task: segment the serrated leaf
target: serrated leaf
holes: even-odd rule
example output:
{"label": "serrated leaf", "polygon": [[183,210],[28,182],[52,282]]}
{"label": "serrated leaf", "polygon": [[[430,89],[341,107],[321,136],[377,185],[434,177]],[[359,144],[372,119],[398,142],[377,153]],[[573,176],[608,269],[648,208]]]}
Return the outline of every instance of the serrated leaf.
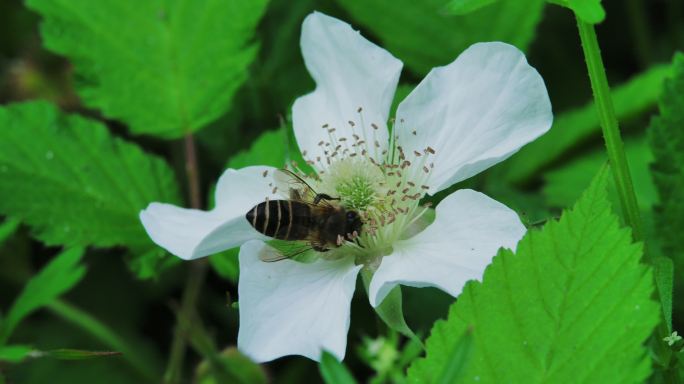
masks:
{"label": "serrated leaf", "polygon": [[[684,253],[681,246],[681,234],[684,227],[684,54],[678,53],[674,59],[674,69],[672,78],[665,82],[663,92],[659,100],[660,115],[653,119],[649,127],[649,136],[651,148],[655,157],[655,161],[651,166],[651,173],[660,197],[660,202],[654,209],[655,234],[661,245],[664,255],[674,260],[674,272],[676,276],[681,276],[684,266]],[[678,290],[682,289],[680,282],[676,280]]]}
{"label": "serrated leaf", "polygon": [[79,263],[85,251],[80,248],[74,248],[58,255],[28,282],[9,310],[0,327],[0,346],[7,340],[21,320],[37,309],[49,304],[59,296],[68,291],[82,279],[85,273],[85,267]]}
{"label": "serrated leaf", "polygon": [[[516,183],[525,181],[538,174],[540,169],[548,165],[565,154],[583,140],[600,133],[600,127],[595,104],[591,101],[582,107],[556,115],[551,130],[533,142],[526,146],[501,165],[506,169],[500,173],[510,182]],[[656,65],[644,72],[633,77],[624,83],[612,88],[611,95],[614,105],[617,118],[622,121],[635,117],[648,110],[655,105],[661,90],[663,80],[672,73],[672,67],[668,65]]]}
{"label": "serrated leaf", "polygon": [[419,74],[425,74],[433,67],[445,65],[453,61],[461,52],[474,43],[484,41],[505,41],[525,50],[532,40],[544,6],[544,0],[502,0],[463,16],[450,15],[445,11],[447,0],[427,0],[423,1],[405,0],[337,0],[340,5],[353,16],[352,25],[361,24],[379,38],[383,46],[404,62],[408,68]]}
{"label": "serrated leaf", "polygon": [[325,384],[356,384],[356,381],[345,365],[339,361],[338,361],[336,357],[326,351],[323,351],[319,367],[320,372]]}
{"label": "serrated leaf", "polygon": [[223,114],[229,107],[234,93],[247,77],[247,68],[256,55],[257,45],[250,43],[255,28],[267,4],[267,0],[206,0],[199,3],[189,0],[166,0],[144,1],[124,0],[108,1],[72,0],[27,0],[27,6],[44,16],[41,28],[44,44],[49,50],[68,57],[74,65],[77,91],[83,102],[90,107],[100,109],[108,117],[121,120],[128,124],[133,133],[153,135],[166,138],[175,138],[200,129]]}
{"label": "serrated leaf", "polygon": [[153,201],[177,203],[179,199],[173,172],[163,160],[145,153],[138,146],[111,136],[103,124],[75,115],[64,115],[50,104],[43,102],[29,102],[0,108],[0,214],[18,218],[31,227],[35,236],[48,245],[82,246],[91,245],[103,247],[118,245],[144,248],[153,246],[138,219],[139,211]]}
{"label": "serrated leaf", "polygon": [[0,345],[0,362],[14,363],[18,363],[28,358],[33,350],[32,346],[24,345]]}
{"label": "serrated leaf", "polygon": [[486,270],[482,282],[470,281],[455,304],[450,308],[448,320],[436,323],[427,342],[427,357],[415,362],[409,370],[409,383],[434,383],[436,373],[441,371],[447,362],[446,354],[469,328],[473,330],[474,352],[465,370],[465,382],[497,383],[501,382],[550,383],[579,382],[614,383],[642,382],[650,375],[651,363],[643,344],[659,321],[659,307],[650,298],[654,290],[652,270],[639,263],[642,251],[641,244],[632,244],[630,230],[620,227],[617,217],[612,213],[606,191],[607,173],[604,169],[573,208],[563,214],[560,220],[547,223],[542,230],[530,230],[517,246],[517,251],[501,250]]}

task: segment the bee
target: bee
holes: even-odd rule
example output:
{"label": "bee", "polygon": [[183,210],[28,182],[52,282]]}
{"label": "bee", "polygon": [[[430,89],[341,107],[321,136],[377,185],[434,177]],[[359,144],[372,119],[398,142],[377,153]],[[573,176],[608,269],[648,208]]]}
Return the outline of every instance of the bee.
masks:
{"label": "bee", "polygon": [[[282,169],[276,172],[275,177],[276,183],[288,186],[289,190],[289,200],[267,200],[254,206],[246,213],[245,217],[252,227],[262,234],[276,239],[288,241],[305,241],[310,245],[296,254],[311,249],[320,252],[326,252],[333,248],[338,248],[346,242],[358,241],[357,237],[360,233],[363,225],[360,215],[354,210],[346,209],[335,201],[341,200],[322,193],[316,193],[302,178],[290,171]],[[295,256],[291,254],[274,257],[262,256],[262,260],[269,261],[275,261],[285,258]]]}

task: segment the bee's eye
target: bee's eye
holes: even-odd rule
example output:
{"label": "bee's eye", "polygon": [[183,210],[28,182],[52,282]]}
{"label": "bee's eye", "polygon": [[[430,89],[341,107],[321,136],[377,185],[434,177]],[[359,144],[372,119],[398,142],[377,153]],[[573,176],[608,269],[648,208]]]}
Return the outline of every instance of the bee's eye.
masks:
{"label": "bee's eye", "polygon": [[355,212],[351,211],[349,212],[347,212],[347,220],[350,221],[354,221],[356,219],[357,215]]}

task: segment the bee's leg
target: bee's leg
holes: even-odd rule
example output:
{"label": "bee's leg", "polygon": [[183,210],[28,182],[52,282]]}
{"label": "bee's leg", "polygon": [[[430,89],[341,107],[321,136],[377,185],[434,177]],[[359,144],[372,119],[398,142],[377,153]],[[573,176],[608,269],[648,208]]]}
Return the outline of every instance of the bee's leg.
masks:
{"label": "bee's leg", "polygon": [[319,194],[316,194],[315,198],[314,196],[313,204],[316,205],[322,200],[330,201],[333,200],[340,200],[340,198],[339,197],[335,198],[323,193]]}
{"label": "bee's leg", "polygon": [[357,245],[361,248],[365,248],[360,242],[357,236],[354,240]]}

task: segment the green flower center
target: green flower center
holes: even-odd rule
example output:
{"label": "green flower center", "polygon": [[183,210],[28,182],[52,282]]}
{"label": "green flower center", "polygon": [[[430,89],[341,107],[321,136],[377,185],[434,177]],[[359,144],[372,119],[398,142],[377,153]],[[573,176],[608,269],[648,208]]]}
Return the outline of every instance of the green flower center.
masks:
{"label": "green flower center", "polygon": [[356,160],[352,158],[346,158],[333,163],[327,173],[323,178],[323,184],[322,189],[340,198],[341,205],[348,209],[355,210],[359,212],[365,212],[377,207],[383,200],[383,195],[387,191],[383,188],[384,182],[384,175],[378,167],[364,160]]}

